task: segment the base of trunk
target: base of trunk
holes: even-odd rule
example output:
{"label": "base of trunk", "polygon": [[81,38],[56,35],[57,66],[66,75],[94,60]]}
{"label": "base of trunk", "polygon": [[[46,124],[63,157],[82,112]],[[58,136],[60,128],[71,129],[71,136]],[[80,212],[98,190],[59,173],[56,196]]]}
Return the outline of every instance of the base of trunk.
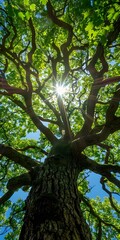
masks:
{"label": "base of trunk", "polygon": [[37,171],[34,171],[34,180],[33,185],[28,198],[26,202],[26,212],[22,229],[19,240],[90,240],[91,236],[89,228],[84,219],[80,207],[80,200],[78,196],[77,185],[77,178],[76,169],[72,167],[68,164],[61,165],[56,163],[57,159],[53,159],[52,163],[48,161],[42,168],[37,169]]}

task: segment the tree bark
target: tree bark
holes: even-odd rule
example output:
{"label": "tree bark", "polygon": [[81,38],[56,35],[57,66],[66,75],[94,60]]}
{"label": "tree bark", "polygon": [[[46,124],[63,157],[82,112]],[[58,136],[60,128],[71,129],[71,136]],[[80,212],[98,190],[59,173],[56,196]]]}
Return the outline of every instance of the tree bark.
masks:
{"label": "tree bark", "polygon": [[19,240],[88,240],[92,239],[91,237],[90,230],[82,214],[80,207],[80,200],[78,195],[77,186],[78,169],[72,164],[70,159],[66,158],[61,159],[54,156],[48,158],[43,167],[37,167],[32,171],[31,176],[32,174],[33,184],[30,193],[26,201],[26,211],[22,228]]}

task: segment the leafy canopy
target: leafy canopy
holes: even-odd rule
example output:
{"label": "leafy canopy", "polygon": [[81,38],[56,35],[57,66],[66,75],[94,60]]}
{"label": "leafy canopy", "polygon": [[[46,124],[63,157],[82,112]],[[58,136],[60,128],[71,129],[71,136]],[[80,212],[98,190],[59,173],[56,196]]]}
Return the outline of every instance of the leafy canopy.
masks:
{"label": "leafy canopy", "polygon": [[[120,149],[119,141],[120,133],[120,64],[119,60],[120,56],[120,39],[119,35],[120,27],[120,1],[98,0],[91,1],[87,0],[72,0],[68,1],[44,0],[39,1],[25,0],[6,0],[0,2],[0,120],[0,153],[1,177],[0,188],[2,189],[1,206],[1,230],[5,226],[5,231],[10,230],[4,239],[18,239],[21,220],[23,213],[22,211],[24,203],[20,200],[12,205],[12,203],[9,199],[16,190],[21,187],[25,192],[26,190],[28,172],[33,166],[42,165],[45,157],[49,152],[51,147],[58,139],[65,138],[69,143],[77,142],[85,159],[84,168],[97,173],[101,175],[100,182],[100,186],[105,192],[106,197],[103,200],[98,197],[90,199],[91,188],[87,171],[81,172],[78,181],[78,188],[80,192],[82,201],[82,207],[93,234],[93,239],[120,239],[119,205],[117,201],[119,194],[120,181],[119,180],[120,167],[119,163]],[[60,92],[56,92],[56,87],[60,86],[65,88],[65,94],[60,95]],[[11,207],[10,214],[4,214]],[[29,137],[31,133],[34,134],[34,138]]]}

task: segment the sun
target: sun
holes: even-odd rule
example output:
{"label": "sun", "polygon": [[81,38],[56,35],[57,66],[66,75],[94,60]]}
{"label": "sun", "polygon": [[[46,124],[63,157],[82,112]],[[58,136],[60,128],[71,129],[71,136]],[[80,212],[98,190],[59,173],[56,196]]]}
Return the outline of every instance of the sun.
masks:
{"label": "sun", "polygon": [[63,85],[57,84],[56,87],[56,91],[57,95],[63,96],[67,91],[67,88]]}

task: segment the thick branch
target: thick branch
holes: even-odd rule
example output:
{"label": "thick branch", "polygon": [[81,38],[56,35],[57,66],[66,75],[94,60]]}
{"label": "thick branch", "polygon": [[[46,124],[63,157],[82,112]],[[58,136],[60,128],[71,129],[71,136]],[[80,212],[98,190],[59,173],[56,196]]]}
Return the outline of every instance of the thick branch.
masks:
{"label": "thick branch", "polygon": [[87,107],[87,111],[85,113],[84,111],[85,120],[84,124],[81,130],[76,136],[77,137],[89,134],[90,131],[94,120],[94,114],[95,106],[97,102],[97,97],[100,87],[94,87],[94,84],[93,84],[88,98],[86,103]]}
{"label": "thick branch", "polygon": [[58,103],[61,115],[64,125],[65,134],[65,138],[68,140],[71,140],[72,136],[72,132],[71,131],[69,122],[66,111],[64,105],[63,101],[61,96],[58,96]]}
{"label": "thick branch", "polygon": [[[115,118],[115,114],[119,106],[120,98],[120,87],[114,94],[114,96],[112,98],[106,113],[106,123],[108,126],[110,122],[111,123],[112,120],[113,122]],[[115,126],[115,123],[114,124]]]}
{"label": "thick branch", "polygon": [[83,162],[82,163],[85,169],[88,169],[105,177],[111,182],[116,185],[116,186],[120,188],[120,181],[111,174],[111,172],[116,173],[120,173],[120,166],[109,164],[99,164],[93,160],[90,159],[83,155],[82,154],[83,160]]}
{"label": "thick branch", "polygon": [[51,20],[57,25],[60,27],[65,29],[69,31],[72,31],[72,26],[69,24],[63,21],[58,18],[57,17],[54,9],[53,6],[52,6],[50,1],[48,0],[47,7],[48,11],[48,15]]}
{"label": "thick branch", "polygon": [[20,66],[24,67],[22,68],[25,69],[25,65],[23,61],[21,60],[20,59],[16,52],[14,52],[9,48],[7,48],[2,45],[0,45],[0,53],[4,55],[4,56],[15,64],[16,68],[18,68]]}
{"label": "thick branch", "polygon": [[0,205],[5,203],[6,201],[10,199],[10,198],[14,193],[14,191],[10,190],[9,190],[1,197],[0,198]]}
{"label": "thick branch", "polygon": [[[119,106],[120,96],[120,89],[118,84],[117,89],[118,89],[114,94],[114,95],[109,103],[109,106],[106,112],[106,122],[102,128],[100,133],[98,134],[93,134],[86,137],[87,138],[83,140],[83,142],[89,145],[90,143],[90,145],[94,144],[98,144],[102,141],[106,139],[109,135],[120,129],[120,117],[116,117],[115,114]],[[108,81],[106,80],[102,82],[101,81],[101,85],[104,82]],[[108,79],[112,81],[116,79],[111,78],[113,79]],[[118,82],[119,80],[119,76],[117,80]],[[93,132],[95,132],[94,130],[93,128]]]}
{"label": "thick branch", "polygon": [[10,96],[9,98],[14,104],[18,106],[25,112],[26,112],[27,108],[26,110],[26,106],[22,103],[23,102],[15,98],[17,97],[14,96]]}
{"label": "thick branch", "polygon": [[94,84],[94,86],[98,86],[99,85],[101,87],[103,87],[112,83],[119,82],[120,80],[120,76],[116,76],[112,77],[106,79],[102,79],[104,80],[98,79]]}
{"label": "thick branch", "polygon": [[86,135],[88,136],[79,137],[75,137],[75,140],[71,141],[74,143],[75,142],[79,142],[80,147],[81,151],[85,149],[86,147],[94,145],[99,145],[100,143],[108,138],[108,136],[116,131],[120,130],[120,117],[113,116],[115,117],[112,120],[112,121],[107,122],[103,127],[100,133],[92,134]]}
{"label": "thick branch", "polygon": [[[94,82],[91,88],[91,90],[89,96],[87,100],[87,106],[86,114],[85,112],[86,118],[84,124],[81,130],[76,136],[76,137],[80,137],[81,136],[86,135],[90,132],[94,119],[94,114],[95,108],[97,101],[97,96],[101,86],[97,84],[97,85],[95,85],[97,81],[97,83],[103,78],[103,74],[108,71],[108,65],[105,59],[104,54],[104,49],[102,45],[100,44],[98,44],[96,51],[91,60],[88,66],[88,69],[90,73],[94,80]],[[96,70],[95,66],[97,62],[100,59],[102,65],[102,69],[99,71]]]}
{"label": "thick branch", "polygon": [[102,227],[101,220],[99,218],[98,228],[98,232],[96,240],[101,240],[102,238]]}
{"label": "thick branch", "polygon": [[[102,78],[104,73],[108,71],[108,64],[105,58],[104,54],[104,50],[103,46],[99,43],[96,50],[95,54],[93,55],[92,59],[89,64],[88,67],[87,67],[91,75],[95,81],[95,82],[98,81],[99,78],[99,81],[101,77]],[[98,60],[100,60],[100,61],[102,65],[102,69],[99,71],[97,71],[95,66]]]}
{"label": "thick branch", "polygon": [[0,78],[0,89],[6,90],[8,94],[8,95],[19,94],[24,96],[26,92],[26,91],[20,88],[14,87],[15,86],[11,86],[6,82],[8,81],[4,78]]}
{"label": "thick branch", "polygon": [[3,156],[5,156],[16,163],[17,164],[18,164],[23,167],[27,169],[27,170],[31,170],[31,168],[39,165],[39,163],[35,160],[29,157],[24,155],[12,148],[3,144],[0,144],[0,154]]}
{"label": "thick branch", "polygon": [[23,174],[22,174],[19,176],[11,178],[8,182],[7,187],[8,191],[0,198],[0,205],[5,203],[14,193],[15,191],[23,186],[27,186],[31,185],[31,178],[29,173],[25,173]]}
{"label": "thick branch", "polygon": [[22,174],[16,177],[11,178],[8,182],[7,185],[7,189],[12,191],[16,191],[17,189],[23,187],[21,186],[31,185],[32,181],[31,183],[31,178],[30,173],[25,173],[23,174]]}

